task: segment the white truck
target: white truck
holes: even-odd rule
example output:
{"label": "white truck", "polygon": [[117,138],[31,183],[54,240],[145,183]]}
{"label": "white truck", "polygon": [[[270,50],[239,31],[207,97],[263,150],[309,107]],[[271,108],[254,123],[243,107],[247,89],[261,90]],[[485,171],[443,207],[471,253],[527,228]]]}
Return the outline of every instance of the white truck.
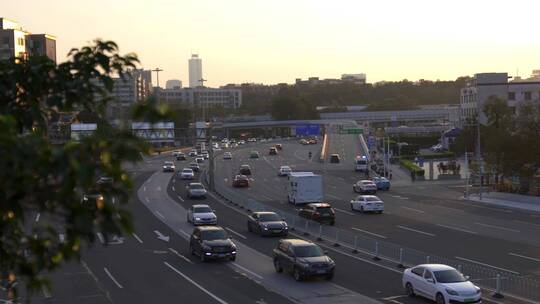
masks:
{"label": "white truck", "polygon": [[364,172],[368,172],[369,170],[369,159],[365,156],[357,156],[354,161],[354,167],[355,171]]}
{"label": "white truck", "polygon": [[314,174],[313,172],[291,172],[288,177],[287,190],[287,194],[288,202],[294,204],[318,203],[323,202],[323,179],[321,175]]}

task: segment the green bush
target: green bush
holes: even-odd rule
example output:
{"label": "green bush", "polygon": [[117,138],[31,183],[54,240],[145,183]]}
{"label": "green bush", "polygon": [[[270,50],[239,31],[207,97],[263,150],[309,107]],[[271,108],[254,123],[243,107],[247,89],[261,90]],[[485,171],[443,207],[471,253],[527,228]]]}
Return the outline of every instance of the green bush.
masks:
{"label": "green bush", "polygon": [[399,160],[400,165],[402,166],[409,171],[414,173],[417,176],[423,176],[425,172],[424,169],[418,166],[411,161],[407,159],[403,159],[403,158]]}
{"label": "green bush", "polygon": [[[425,160],[431,159],[446,158],[451,158],[455,157],[455,153],[453,152],[439,152],[441,153],[437,153],[422,155],[420,156]],[[400,158],[403,159],[407,159],[411,160],[418,156],[419,155],[401,155]]]}

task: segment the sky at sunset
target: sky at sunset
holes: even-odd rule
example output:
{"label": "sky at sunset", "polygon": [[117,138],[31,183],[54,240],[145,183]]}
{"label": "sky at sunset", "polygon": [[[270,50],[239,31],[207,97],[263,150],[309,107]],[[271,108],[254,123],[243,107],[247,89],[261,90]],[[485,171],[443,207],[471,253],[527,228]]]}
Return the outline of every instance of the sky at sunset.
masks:
{"label": "sky at sunset", "polygon": [[94,0],[90,1],[68,0],[0,0],[0,16],[17,21],[27,30],[34,33],[47,33],[57,36],[58,60],[63,61],[70,48],[81,46],[98,37],[116,41],[123,52],[136,52],[144,68],[163,68],[160,78],[162,87],[167,79],[180,79],[186,87],[188,80],[187,61],[193,51],[199,53],[203,60],[203,75],[210,87],[232,83],[251,82],[271,84],[282,82],[292,83],[295,79],[316,76],[323,78],[339,78],[342,73],[366,73],[369,82],[409,79],[447,80],[480,72],[508,72],[513,75],[529,76],[533,69],[540,69],[540,37],[538,33],[540,16],[540,1],[456,0],[452,1],[388,0],[369,1],[341,0],[324,1],[282,0],[263,1],[253,0],[200,0],[192,1],[170,0]]}

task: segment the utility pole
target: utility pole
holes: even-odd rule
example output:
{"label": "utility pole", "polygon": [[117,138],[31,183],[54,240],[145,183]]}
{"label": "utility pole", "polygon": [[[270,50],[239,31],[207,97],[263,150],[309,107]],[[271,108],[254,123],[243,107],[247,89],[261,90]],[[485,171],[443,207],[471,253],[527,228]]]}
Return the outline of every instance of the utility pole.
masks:
{"label": "utility pole", "polygon": [[157,73],[156,74],[157,80],[157,87],[160,87],[159,82],[159,72],[163,71],[162,69],[158,68],[155,69],[150,71]]}
{"label": "utility pole", "polygon": [[214,150],[212,138],[212,131],[213,127],[211,121],[208,126],[209,126],[208,130],[209,158],[210,162],[209,163],[209,187],[211,191],[215,191],[214,176]]}
{"label": "utility pole", "polygon": [[[203,121],[206,121],[206,113],[205,108],[206,108],[205,104],[201,104],[202,109],[202,113]],[[201,88],[204,88],[204,82],[208,81],[202,78],[199,81],[201,85]]]}
{"label": "utility pole", "polygon": [[465,198],[468,199],[469,195],[469,166],[468,157],[468,153],[469,152],[465,151],[465,163],[467,170],[465,173]]}
{"label": "utility pole", "polygon": [[483,176],[484,167],[483,165],[481,153],[481,148],[480,127],[480,116],[478,113],[477,118],[477,161],[479,168],[479,177],[480,181],[479,186],[479,200],[482,200]]}

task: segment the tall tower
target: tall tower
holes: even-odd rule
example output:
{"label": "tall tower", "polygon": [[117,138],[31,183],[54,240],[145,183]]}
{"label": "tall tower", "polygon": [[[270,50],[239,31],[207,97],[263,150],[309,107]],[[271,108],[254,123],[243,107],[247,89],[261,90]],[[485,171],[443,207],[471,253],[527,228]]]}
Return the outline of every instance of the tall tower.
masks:
{"label": "tall tower", "polygon": [[199,57],[198,54],[192,54],[192,56],[189,60],[189,87],[192,88],[203,86],[201,79],[203,78],[202,71],[202,61]]}

